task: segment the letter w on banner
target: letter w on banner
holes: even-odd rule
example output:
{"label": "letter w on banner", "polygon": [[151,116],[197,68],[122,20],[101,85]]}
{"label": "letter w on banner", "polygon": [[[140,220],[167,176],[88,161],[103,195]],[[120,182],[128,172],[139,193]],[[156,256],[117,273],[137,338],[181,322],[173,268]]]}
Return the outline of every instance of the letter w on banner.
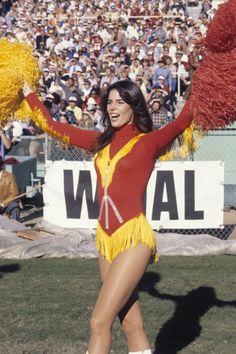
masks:
{"label": "letter w on banner", "polygon": [[[144,198],[144,209],[149,220],[153,228],[184,229],[209,228],[220,228],[223,224],[224,188],[224,163],[220,161],[187,161],[185,162],[157,162],[156,166],[150,178]],[[98,204],[96,196],[97,190],[97,182],[95,170],[92,162],[56,161],[48,169],[45,177],[44,200],[45,204],[44,211],[44,217],[46,221],[67,228],[95,228],[97,224],[98,210]]]}

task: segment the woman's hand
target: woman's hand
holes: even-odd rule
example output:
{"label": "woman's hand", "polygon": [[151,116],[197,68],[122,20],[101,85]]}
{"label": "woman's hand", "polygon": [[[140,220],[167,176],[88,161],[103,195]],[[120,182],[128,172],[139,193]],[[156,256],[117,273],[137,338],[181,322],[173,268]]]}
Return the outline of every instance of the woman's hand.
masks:
{"label": "woman's hand", "polygon": [[32,89],[26,81],[23,82],[22,90],[24,97],[25,97],[34,91]]}

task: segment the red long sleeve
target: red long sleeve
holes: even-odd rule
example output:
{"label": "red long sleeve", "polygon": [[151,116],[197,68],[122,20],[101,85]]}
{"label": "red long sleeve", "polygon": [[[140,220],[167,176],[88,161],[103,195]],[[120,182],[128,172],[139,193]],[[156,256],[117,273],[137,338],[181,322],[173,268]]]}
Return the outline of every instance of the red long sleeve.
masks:
{"label": "red long sleeve", "polygon": [[25,98],[33,112],[37,109],[41,111],[43,115],[47,122],[47,125],[54,131],[58,133],[62,136],[67,136],[69,139],[69,144],[84,149],[88,151],[93,151],[95,145],[96,139],[100,133],[96,131],[87,130],[83,130],[71,125],[58,122],[53,120],[48,111],[42,102],[38,98],[35,93],[31,93],[25,97]]}
{"label": "red long sleeve", "polygon": [[146,150],[148,154],[153,154],[156,158],[163,153],[163,150],[167,148],[169,144],[191,124],[193,116],[192,117],[191,102],[190,98],[186,103],[184,107],[179,115],[176,120],[170,123],[161,129],[160,130],[156,130],[150,133],[146,134],[143,139],[145,143]]}

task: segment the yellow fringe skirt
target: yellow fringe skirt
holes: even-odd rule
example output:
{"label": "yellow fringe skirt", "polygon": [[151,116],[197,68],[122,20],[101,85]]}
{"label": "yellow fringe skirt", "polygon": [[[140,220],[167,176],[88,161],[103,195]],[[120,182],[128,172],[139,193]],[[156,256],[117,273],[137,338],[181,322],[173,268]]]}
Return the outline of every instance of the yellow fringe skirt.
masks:
{"label": "yellow fringe skirt", "polygon": [[141,243],[149,247],[152,251],[152,258],[154,261],[158,261],[155,236],[153,231],[149,223],[143,213],[140,213],[120,226],[112,235],[108,235],[103,229],[99,222],[98,224],[96,236],[96,246],[99,252],[110,262],[114,260],[118,254],[130,248],[135,247],[140,243]]}

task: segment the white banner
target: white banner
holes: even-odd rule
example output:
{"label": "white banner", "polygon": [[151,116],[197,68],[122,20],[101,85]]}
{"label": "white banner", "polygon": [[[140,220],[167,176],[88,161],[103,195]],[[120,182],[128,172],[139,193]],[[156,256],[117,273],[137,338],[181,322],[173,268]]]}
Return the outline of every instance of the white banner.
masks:
{"label": "white banner", "polygon": [[[149,181],[144,201],[144,205],[146,205],[146,215],[154,229],[164,228],[171,229],[188,229],[211,228],[220,228],[223,224],[224,188],[223,182],[224,180],[224,163],[220,161],[201,161],[193,162],[188,161],[184,162],[157,162],[154,170]],[[98,204],[96,198],[96,174],[92,162],[60,161],[55,161],[48,169],[45,177],[44,198],[45,205],[44,210],[44,216],[45,220],[54,224],[67,228],[95,228],[97,224],[98,210]]]}

